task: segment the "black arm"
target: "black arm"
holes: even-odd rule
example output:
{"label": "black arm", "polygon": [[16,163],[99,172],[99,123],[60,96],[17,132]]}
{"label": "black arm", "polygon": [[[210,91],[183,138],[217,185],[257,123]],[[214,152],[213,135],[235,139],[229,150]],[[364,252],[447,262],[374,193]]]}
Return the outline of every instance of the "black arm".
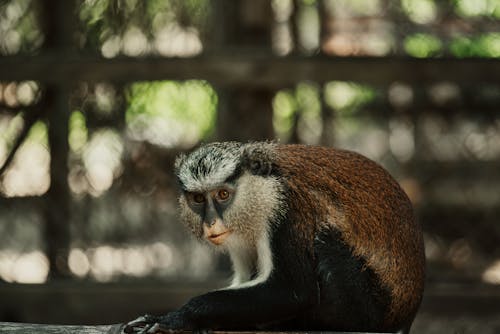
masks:
{"label": "black arm", "polygon": [[296,244],[298,237],[289,235],[297,232],[285,220],[272,232],[271,243],[273,262],[273,270],[267,281],[250,287],[218,290],[193,298],[179,310],[173,313],[184,319],[182,326],[186,328],[197,328],[250,329],[262,324],[278,322],[298,316],[318,303],[318,289],[313,260],[302,245]]}
{"label": "black arm", "polygon": [[309,287],[294,287],[272,278],[268,281],[252,287],[236,289],[218,290],[193,298],[178,311],[185,320],[184,328],[200,328],[249,329],[256,328],[256,326],[283,320],[293,317],[311,306],[314,302],[315,293],[311,292]]}
{"label": "black arm", "polygon": [[[151,328],[151,333],[158,329],[187,330],[220,329],[229,330],[244,329],[249,330],[261,328],[267,325],[274,325],[287,320],[301,316],[319,303],[318,288],[312,256],[308,254],[305,247],[296,243],[297,234],[293,240],[290,235],[298,232],[284,221],[272,232],[271,244],[273,263],[273,271],[267,280],[254,286],[239,288],[229,288],[214,291],[195,297],[178,310],[161,317],[142,317],[128,324],[129,332],[134,332],[133,327]],[[160,326],[150,326],[158,322]]]}

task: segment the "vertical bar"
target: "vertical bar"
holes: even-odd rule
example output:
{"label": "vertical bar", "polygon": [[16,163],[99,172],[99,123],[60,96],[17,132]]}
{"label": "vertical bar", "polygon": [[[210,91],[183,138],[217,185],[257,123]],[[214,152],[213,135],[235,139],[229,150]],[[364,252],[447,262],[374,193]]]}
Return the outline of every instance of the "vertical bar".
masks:
{"label": "vertical bar", "polygon": [[[264,88],[225,87],[224,89],[218,89],[219,101],[217,127],[217,140],[236,140],[240,141],[272,139],[274,135],[272,123],[272,100],[274,92]],[[213,5],[215,10],[215,19],[220,22],[214,46],[220,49],[237,47],[249,50],[249,52],[259,52],[272,53],[271,41],[272,27],[272,11],[271,2],[266,0],[216,0]]]}
{"label": "vertical bar", "polygon": [[48,117],[48,139],[50,150],[50,179],[51,181],[49,189],[45,197],[44,218],[45,223],[44,230],[44,239],[46,243],[46,250],[49,261],[49,278],[61,278],[69,276],[69,272],[67,262],[70,244],[70,193],[67,179],[68,173],[68,156],[69,150],[68,137],[69,107],[68,103],[69,99],[69,88],[62,85],[57,85],[57,87],[49,87],[46,92],[51,108]]}
{"label": "vertical bar", "polygon": [[[69,145],[68,141],[69,123],[69,106],[70,82],[61,82],[54,85],[47,86],[45,93],[49,108],[48,117],[48,139],[51,157],[50,166],[50,177],[51,183],[48,191],[44,199],[44,238],[46,245],[46,252],[49,262],[49,279],[69,277],[68,260],[70,241],[70,212],[71,196],[68,183],[68,163]],[[42,18],[45,29],[45,51],[51,53],[54,57],[63,58],[71,51],[73,45],[72,40],[75,15],[75,5],[74,0],[43,1],[42,8]]]}

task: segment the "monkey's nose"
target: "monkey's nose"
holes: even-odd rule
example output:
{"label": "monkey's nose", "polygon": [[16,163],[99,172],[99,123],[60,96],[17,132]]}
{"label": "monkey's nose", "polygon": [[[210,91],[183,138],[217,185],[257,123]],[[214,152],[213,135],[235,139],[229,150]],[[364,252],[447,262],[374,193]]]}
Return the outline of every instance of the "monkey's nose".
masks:
{"label": "monkey's nose", "polygon": [[209,228],[216,224],[217,220],[218,219],[213,219],[211,220],[204,223],[204,224],[208,226],[206,227],[210,227]]}

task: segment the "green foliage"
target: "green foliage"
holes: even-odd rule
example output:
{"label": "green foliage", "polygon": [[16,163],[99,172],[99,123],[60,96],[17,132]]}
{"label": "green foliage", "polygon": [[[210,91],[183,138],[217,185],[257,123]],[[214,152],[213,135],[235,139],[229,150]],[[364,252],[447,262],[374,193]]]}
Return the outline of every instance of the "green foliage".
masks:
{"label": "green foliage", "polygon": [[78,12],[81,25],[81,34],[82,46],[98,50],[107,40],[116,36],[122,38],[126,31],[133,29],[138,29],[151,41],[160,30],[167,25],[175,23],[183,27],[195,27],[200,30],[206,25],[210,12],[210,2],[206,0],[151,0],[147,1],[133,0],[79,0]]}
{"label": "green foliage", "polygon": [[[321,134],[322,123],[321,104],[321,94],[320,87],[312,83],[303,82],[298,84],[295,90],[282,90],[277,93],[273,101],[273,123],[275,131],[278,137],[283,140],[288,140],[292,134],[295,125],[297,126],[298,134],[301,141],[308,143],[317,143]],[[349,82],[333,81],[324,85],[323,96],[326,104],[337,112],[337,116],[350,118],[354,113],[376,98],[376,91],[370,87],[365,85]]]}
{"label": "green foliage", "polygon": [[[382,1],[380,0],[324,0],[320,1],[314,0],[302,0],[297,2],[298,6],[316,6],[321,3],[324,7],[327,12],[333,16],[351,17],[356,16],[366,16],[378,14],[383,10]],[[281,0],[282,3],[286,0]]]}
{"label": "green foliage", "polygon": [[472,17],[483,16],[487,17],[500,18],[500,0],[455,0],[455,9],[458,14],[464,17]]}
{"label": "green foliage", "polygon": [[404,48],[407,53],[411,56],[419,58],[425,58],[434,56],[439,55],[442,49],[442,44],[440,40],[436,37],[428,34],[416,33],[418,34],[411,35],[405,38],[404,43]]}
{"label": "green foliage", "polygon": [[481,57],[500,58],[500,33],[489,33],[480,36],[474,37],[458,37],[453,40],[450,45],[450,50],[453,55],[457,57]]}
{"label": "green foliage", "polygon": [[77,111],[72,112],[69,121],[69,143],[70,147],[73,152],[81,152],[87,143],[88,139],[88,130],[86,124],[86,120],[84,115],[81,111]]}
{"label": "green foliage", "polygon": [[297,112],[297,103],[294,95],[291,90],[282,90],[276,94],[273,100],[273,123],[274,129],[276,133],[279,138],[287,138],[290,134],[293,127],[294,122],[294,118]]}
{"label": "green foliage", "polygon": [[181,83],[173,81],[151,82],[142,82],[131,84],[127,91],[128,107],[126,113],[126,122],[131,132],[139,137],[155,141],[164,145],[170,145],[187,141],[195,141],[209,136],[213,131],[216,117],[217,97],[212,87],[206,81],[192,80]]}
{"label": "green foliage", "polygon": [[435,20],[437,16],[437,8],[435,2],[432,0],[402,0],[401,3],[402,8],[411,21],[421,24],[427,24]]}
{"label": "green foliage", "polygon": [[43,39],[43,35],[40,28],[35,9],[36,9],[35,3],[31,0],[12,0],[0,2],[0,54],[31,53],[39,49],[42,44]]}
{"label": "green foliage", "polygon": [[24,125],[23,114],[19,113],[7,122],[0,122],[0,141],[4,143],[8,149],[11,149],[16,137],[18,136]]}
{"label": "green foliage", "polygon": [[288,140],[291,135],[295,123],[297,122],[300,129],[301,139],[306,142],[314,142],[317,131],[321,126],[321,106],[318,86],[311,83],[302,82],[296,85],[295,90],[283,90],[277,93],[273,101],[273,126],[278,137],[284,140]]}
{"label": "green foliage", "polygon": [[33,124],[28,134],[27,140],[38,144],[42,144],[43,146],[48,147],[48,129],[46,123],[42,121],[38,121]]}
{"label": "green foliage", "polygon": [[375,99],[376,93],[374,89],[368,86],[351,82],[333,81],[326,84],[324,88],[324,96],[326,104],[335,110],[345,115],[348,114],[352,114],[361,108],[361,107]]}

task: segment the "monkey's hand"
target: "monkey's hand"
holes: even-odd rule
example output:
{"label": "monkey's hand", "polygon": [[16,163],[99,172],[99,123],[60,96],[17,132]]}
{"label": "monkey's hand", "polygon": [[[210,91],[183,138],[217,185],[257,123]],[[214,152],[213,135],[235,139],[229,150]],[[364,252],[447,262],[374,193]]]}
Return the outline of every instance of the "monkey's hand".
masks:
{"label": "monkey's hand", "polygon": [[178,311],[174,311],[164,316],[159,316],[147,315],[141,316],[127,323],[123,329],[123,333],[128,334],[142,334],[165,333],[171,334],[180,332],[191,329],[189,325],[186,322],[182,314]]}

